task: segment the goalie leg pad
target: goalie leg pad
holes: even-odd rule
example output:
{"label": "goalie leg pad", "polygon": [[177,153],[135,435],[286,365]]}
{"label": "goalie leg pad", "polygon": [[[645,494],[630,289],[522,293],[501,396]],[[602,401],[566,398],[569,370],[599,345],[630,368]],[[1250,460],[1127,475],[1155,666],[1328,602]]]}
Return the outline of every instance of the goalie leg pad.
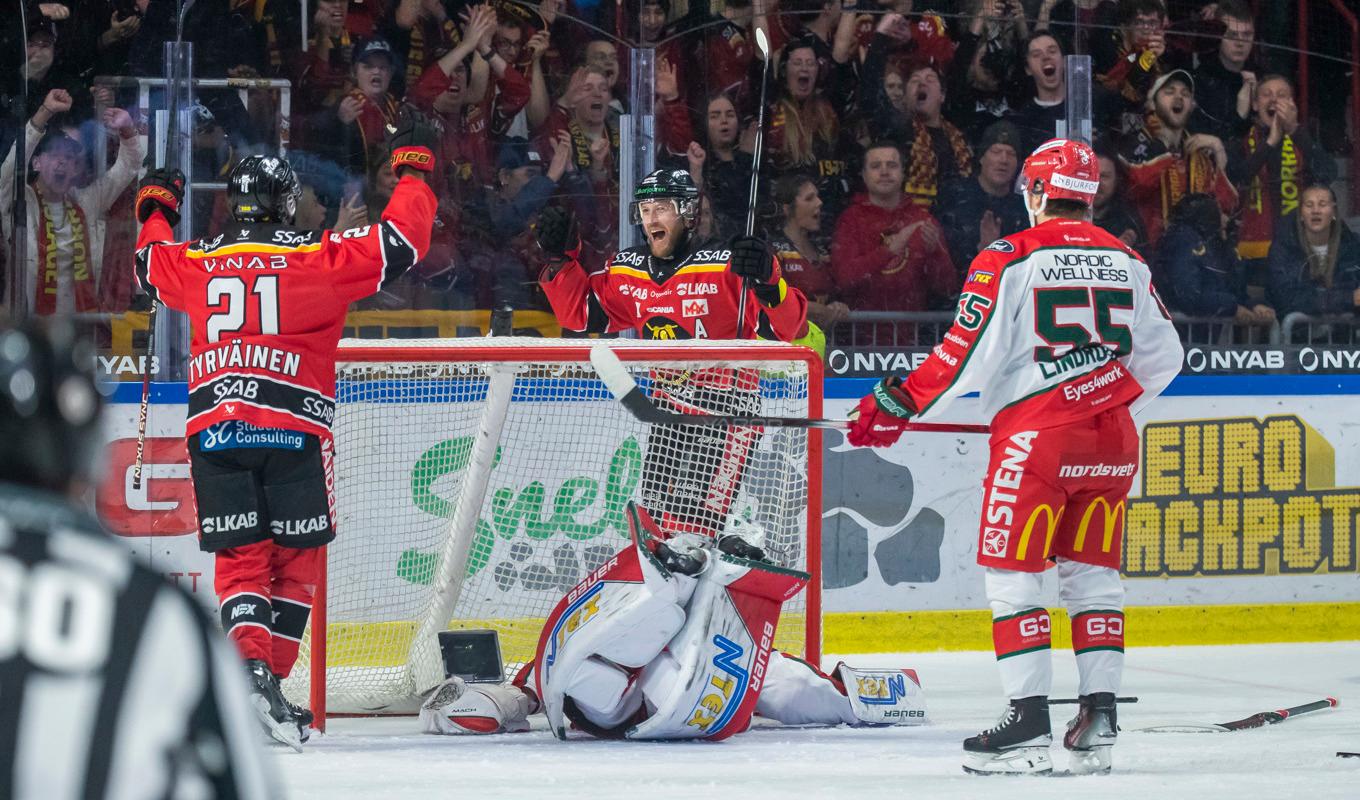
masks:
{"label": "goalie leg pad", "polygon": [[578,711],[592,723],[602,729],[616,728],[635,714],[642,706],[642,695],[634,681],[636,673],[623,669],[598,658],[589,658],[580,662],[564,693],[573,700]]}
{"label": "goalie leg pad", "polygon": [[839,724],[852,724],[858,721],[840,679],[827,675],[806,662],[783,653],[774,653],[770,659],[766,679],[756,706],[756,714],[789,725],[814,724],[834,725]]}
{"label": "goalie leg pad", "polygon": [[695,579],[670,573],[650,551],[656,544],[634,506],[630,505],[630,527],[634,543],[589,576],[562,599],[552,611],[541,634],[535,660],[535,691],[542,702],[552,730],[559,738],[565,738],[564,700],[577,682],[577,673],[589,659],[599,658],[625,668],[640,668],[655,658],[683,625],[685,614],[679,600]]}
{"label": "goalie leg pad", "polygon": [[627,739],[705,738],[719,741],[747,728],[768,676],[771,649],[781,603],[805,585],[807,575],[721,555],[701,576],[688,606],[685,626],[673,639],[665,653],[646,667],[640,680],[652,714],[627,732]]}
{"label": "goalie leg pad", "polygon": [[499,684],[466,684],[461,678],[451,677],[435,688],[420,709],[419,718],[423,732],[431,734],[485,734],[528,731],[530,726],[527,718],[531,708],[531,700],[520,688]]}

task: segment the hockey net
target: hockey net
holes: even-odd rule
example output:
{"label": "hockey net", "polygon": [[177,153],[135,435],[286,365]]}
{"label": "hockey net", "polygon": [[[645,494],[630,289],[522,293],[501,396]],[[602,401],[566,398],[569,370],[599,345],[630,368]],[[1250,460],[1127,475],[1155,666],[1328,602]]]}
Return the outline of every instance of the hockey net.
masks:
{"label": "hockey net", "polygon": [[[291,701],[308,703],[323,721],[325,713],[411,713],[423,694],[445,677],[437,634],[447,629],[495,629],[510,677],[531,657],[544,619],[562,595],[627,543],[624,505],[631,499],[659,512],[663,526],[760,529],[770,560],[813,574],[808,588],[783,606],[776,647],[816,662],[820,654],[820,443],[817,432],[804,429],[700,428],[644,425],[613,400],[589,363],[590,340],[490,339],[343,341],[337,359],[337,408],[334,426],[338,537],[328,548],[327,569],[297,664],[283,686]],[[620,340],[610,345],[654,398],[675,410],[820,417],[821,364],[810,350],[772,342],[690,342],[666,344]]]}

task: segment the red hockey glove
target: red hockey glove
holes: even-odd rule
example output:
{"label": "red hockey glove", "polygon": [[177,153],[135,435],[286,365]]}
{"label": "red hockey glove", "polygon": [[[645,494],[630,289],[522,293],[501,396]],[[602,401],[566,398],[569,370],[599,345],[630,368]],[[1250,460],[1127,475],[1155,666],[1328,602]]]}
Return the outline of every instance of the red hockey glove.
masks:
{"label": "red hockey glove", "polygon": [[913,415],[918,413],[911,398],[902,388],[902,380],[891,375],[876,385],[872,393],[862,398],[856,410],[857,415],[847,436],[849,443],[855,446],[887,447],[897,442]]}
{"label": "red hockey glove", "polygon": [[167,221],[173,228],[180,220],[180,207],[184,193],[185,177],[178,169],[150,169],[141,182],[134,204],[136,219],[144,224],[154,210],[161,210]]}
{"label": "red hockey glove", "polygon": [[435,168],[435,159],[433,150],[438,141],[438,132],[428,123],[417,115],[408,113],[399,120],[396,126],[388,126],[387,144],[390,151],[392,170],[400,178],[408,168],[430,174]]}

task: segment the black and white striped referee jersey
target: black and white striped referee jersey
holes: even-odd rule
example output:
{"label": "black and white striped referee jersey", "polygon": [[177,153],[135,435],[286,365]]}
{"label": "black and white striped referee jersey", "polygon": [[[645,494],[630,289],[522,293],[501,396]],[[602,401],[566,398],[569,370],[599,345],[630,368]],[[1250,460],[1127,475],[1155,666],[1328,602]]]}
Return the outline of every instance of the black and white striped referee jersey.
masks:
{"label": "black and white striped referee jersey", "polygon": [[200,797],[225,798],[271,798],[281,796],[248,706],[246,677],[239,658],[193,598],[141,564],[91,518],[63,503],[60,497],[24,487],[0,483],[0,800],[38,800]]}

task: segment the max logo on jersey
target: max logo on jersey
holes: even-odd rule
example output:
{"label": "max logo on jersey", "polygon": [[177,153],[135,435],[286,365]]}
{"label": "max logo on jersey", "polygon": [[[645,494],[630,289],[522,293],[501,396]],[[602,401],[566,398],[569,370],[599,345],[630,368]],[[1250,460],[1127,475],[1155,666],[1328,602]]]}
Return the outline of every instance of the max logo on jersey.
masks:
{"label": "max logo on jersey", "polygon": [[709,313],[708,303],[707,299],[698,298],[682,302],[682,316],[688,318],[703,316]]}

